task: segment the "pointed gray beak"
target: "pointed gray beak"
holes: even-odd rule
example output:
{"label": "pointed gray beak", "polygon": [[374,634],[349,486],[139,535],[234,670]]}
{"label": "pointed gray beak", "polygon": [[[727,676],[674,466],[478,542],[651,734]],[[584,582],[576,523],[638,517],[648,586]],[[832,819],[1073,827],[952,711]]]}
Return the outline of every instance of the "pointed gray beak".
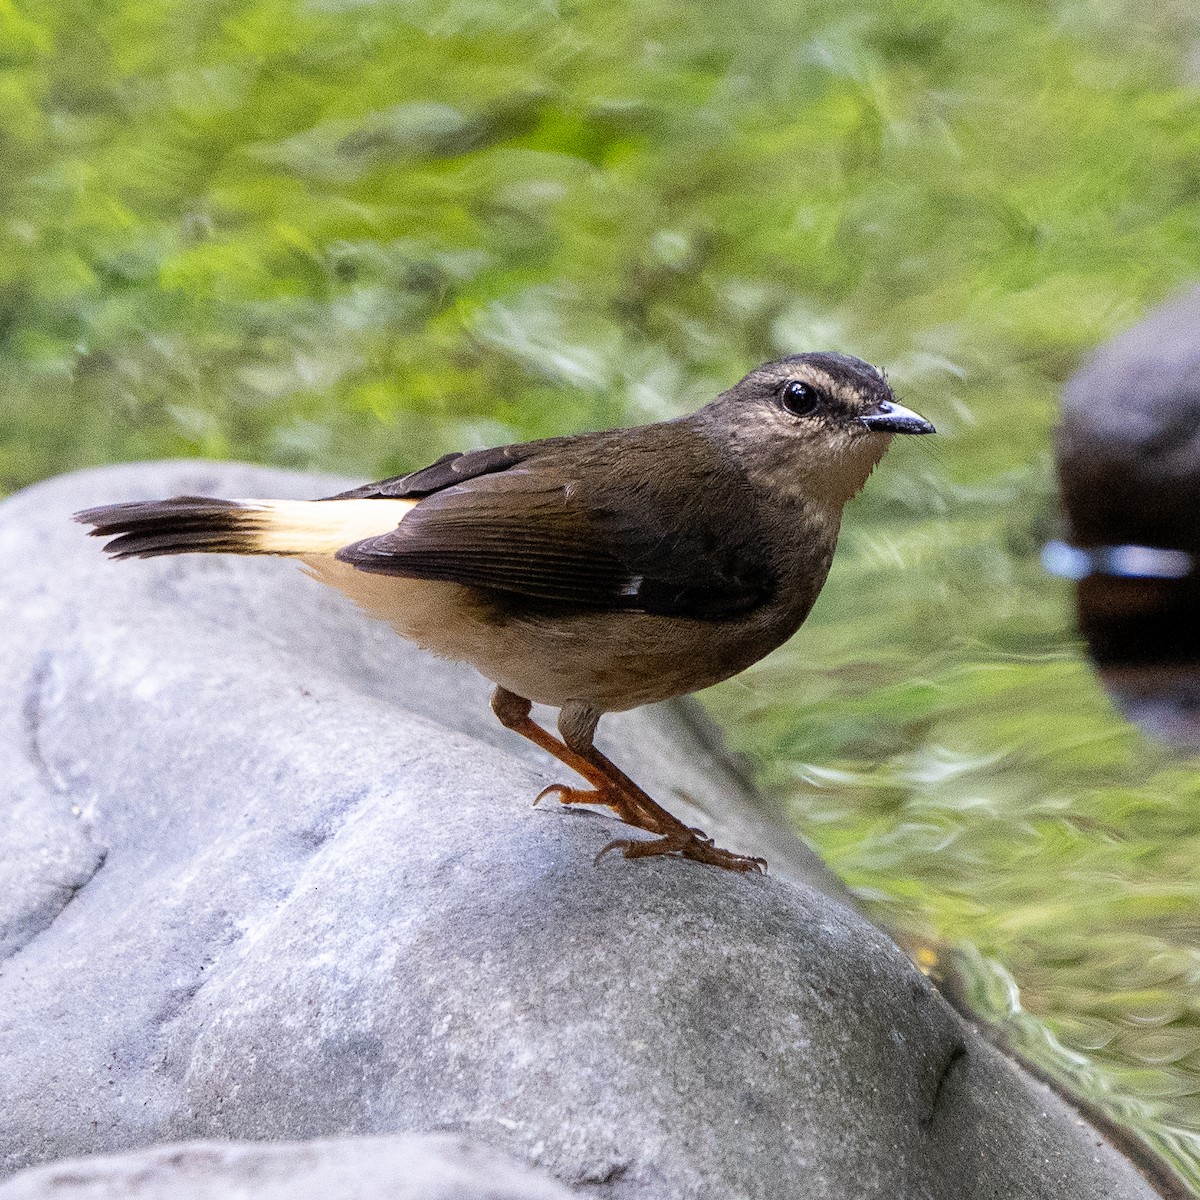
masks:
{"label": "pointed gray beak", "polygon": [[874,432],[897,434],[932,434],[936,432],[934,425],[918,414],[893,401],[882,401],[872,410],[859,416],[859,422]]}

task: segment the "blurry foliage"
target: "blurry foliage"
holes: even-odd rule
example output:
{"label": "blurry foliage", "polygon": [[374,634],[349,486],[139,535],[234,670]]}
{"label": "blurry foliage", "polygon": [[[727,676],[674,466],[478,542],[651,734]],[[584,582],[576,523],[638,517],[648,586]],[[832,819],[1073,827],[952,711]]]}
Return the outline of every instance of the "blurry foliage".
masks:
{"label": "blurry foliage", "polygon": [[977,1003],[1030,1034],[1024,1041],[1196,1172],[1191,1130],[1200,1129],[1200,775],[1124,726],[1099,691],[1074,645],[1067,592],[1039,572],[1035,550],[1056,522],[1048,450],[1057,390],[1083,353],[1200,272],[1200,94],[1195,83],[1197,28],[1186,7],[1140,0],[759,0],[563,0],[116,0],[0,0],[0,489],[94,462],[175,455],[232,456],[374,477],[419,465],[447,449],[677,414],[779,352],[834,346],[885,364],[903,399],[938,422],[941,438],[898,446],[851,512],[833,576],[807,628],[783,651],[710,699],[809,837],[887,922],[979,962]]}
{"label": "blurry foliage", "polygon": [[[870,8],[821,0],[536,4],[528,0],[135,2],[30,1],[0,5],[0,484],[9,488],[82,463],[177,454],[231,455],[373,475],[416,465],[443,448],[680,412],[761,358],[828,343],[887,362],[905,391],[966,439],[932,475],[947,480],[1024,465],[1044,441],[1053,389],[1079,354],[1195,269],[1200,102],[1178,75],[1179,21],[1151,5],[895,2]],[[1009,413],[1006,438],[987,417]]]}

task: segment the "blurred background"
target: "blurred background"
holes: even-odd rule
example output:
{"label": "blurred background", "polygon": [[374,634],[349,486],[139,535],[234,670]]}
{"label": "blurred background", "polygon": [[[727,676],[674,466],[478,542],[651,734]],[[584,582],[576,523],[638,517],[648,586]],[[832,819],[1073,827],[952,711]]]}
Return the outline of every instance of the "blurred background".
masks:
{"label": "blurred background", "polygon": [[1160,1150],[1200,1189],[1200,777],[1195,760],[1127,725],[1100,688],[1076,637],[1071,586],[1042,572],[1037,551],[1059,528],[1051,445],[1060,388],[1088,351],[1200,276],[1200,14],[1182,0],[622,0],[18,0],[0,0],[0,490],[93,463],[162,456],[232,457],[373,478],[418,466],[447,450],[672,416],[696,406],[761,360],[804,349],[843,349],[885,366],[902,400],[937,422],[939,439],[902,439],[850,512],[831,579],[806,629],[782,652],[703,698],[805,835],[888,927],[1017,1047]]}

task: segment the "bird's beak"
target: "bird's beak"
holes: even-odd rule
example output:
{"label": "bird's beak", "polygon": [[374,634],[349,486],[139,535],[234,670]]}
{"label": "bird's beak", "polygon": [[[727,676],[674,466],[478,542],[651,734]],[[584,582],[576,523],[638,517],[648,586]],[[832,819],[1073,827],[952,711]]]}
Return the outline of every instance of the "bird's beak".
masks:
{"label": "bird's beak", "polygon": [[860,415],[858,421],[872,431],[893,434],[932,434],[936,432],[934,425],[918,414],[893,401],[882,401],[873,409]]}

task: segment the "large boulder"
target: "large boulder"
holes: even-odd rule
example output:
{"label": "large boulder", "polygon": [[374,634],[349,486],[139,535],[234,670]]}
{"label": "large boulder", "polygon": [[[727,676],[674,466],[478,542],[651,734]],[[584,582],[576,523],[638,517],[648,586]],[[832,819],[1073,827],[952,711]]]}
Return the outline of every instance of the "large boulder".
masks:
{"label": "large boulder", "polygon": [[0,804],[0,918],[6,955],[0,975],[0,1158],[3,1171],[68,1156],[203,1138],[274,1141],[453,1130],[605,1198],[1127,1199],[1154,1194],[1137,1172],[1066,1104],[1012,1066],[965,1025],[891,941],[841,901],[837,885],[724,757],[690,705],[668,705],[610,720],[606,747],[639,780],[731,848],[768,857],[772,874],[743,877],[685,861],[592,858],[622,828],[606,813],[529,802],[561,770],[496,725],[487,709],[488,686],[469,669],[429,659],[284,562],[206,556],[111,564],[68,515],[89,504],[183,493],[300,496],[331,490],[339,481],[234,466],[167,464],[92,471],[34,487],[0,506],[0,672]]}

